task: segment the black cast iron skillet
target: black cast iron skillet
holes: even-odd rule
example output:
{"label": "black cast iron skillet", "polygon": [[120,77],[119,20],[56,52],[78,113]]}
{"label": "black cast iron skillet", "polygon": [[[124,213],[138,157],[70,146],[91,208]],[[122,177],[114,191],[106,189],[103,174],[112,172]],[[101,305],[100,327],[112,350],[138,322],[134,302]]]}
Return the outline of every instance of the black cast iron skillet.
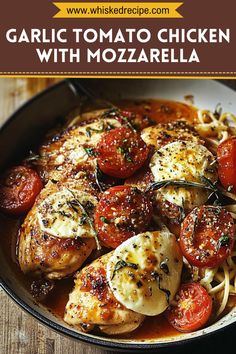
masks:
{"label": "black cast iron skillet", "polygon": [[[24,156],[32,148],[38,144],[45,131],[53,126],[63,117],[78,106],[82,95],[94,95],[87,87],[87,81],[93,88],[93,80],[82,80],[65,80],[51,87],[30,100],[14,113],[0,128],[0,171],[8,165]],[[233,333],[236,329],[235,325],[220,328],[211,333],[204,334],[199,337],[175,342],[161,343],[132,343],[131,340],[124,343],[117,341],[107,340],[101,337],[84,334],[74,331],[57,319],[38,306],[16,278],[9,264],[1,249],[0,250],[0,285],[13,300],[23,309],[44,324],[60,333],[89,344],[116,351],[149,352],[157,352],[159,353],[173,351],[177,353],[190,351],[194,353],[200,350],[213,350],[217,353],[222,343],[224,343],[224,350],[228,348],[233,348],[234,344],[234,337]],[[134,79],[132,84],[136,84]]]}

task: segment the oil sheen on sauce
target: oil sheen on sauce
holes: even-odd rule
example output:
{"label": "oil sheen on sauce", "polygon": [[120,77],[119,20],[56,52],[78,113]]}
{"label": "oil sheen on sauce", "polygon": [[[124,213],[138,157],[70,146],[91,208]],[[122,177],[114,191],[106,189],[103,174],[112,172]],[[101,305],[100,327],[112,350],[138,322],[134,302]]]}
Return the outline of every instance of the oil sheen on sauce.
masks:
{"label": "oil sheen on sauce", "polygon": [[[197,117],[197,113],[196,109],[186,104],[172,101],[160,100],[145,100],[141,101],[120,101],[118,104],[121,109],[149,116],[153,121],[160,122],[169,122],[181,119],[184,119],[191,123],[194,122]],[[0,215],[0,227],[1,231],[0,245],[11,269],[25,288],[30,289],[31,279],[23,274],[18,266],[16,254],[17,240],[17,231],[21,223],[21,220]],[[165,337],[178,335],[180,333],[169,325],[167,321],[163,315],[154,316],[146,318],[141,326],[135,331],[125,335],[119,336],[119,338],[137,339],[138,340],[163,338]],[[66,303],[67,303],[70,291],[73,289],[73,277],[71,277],[63,280],[57,281],[54,288],[47,298],[43,303],[54,315],[63,318]]]}

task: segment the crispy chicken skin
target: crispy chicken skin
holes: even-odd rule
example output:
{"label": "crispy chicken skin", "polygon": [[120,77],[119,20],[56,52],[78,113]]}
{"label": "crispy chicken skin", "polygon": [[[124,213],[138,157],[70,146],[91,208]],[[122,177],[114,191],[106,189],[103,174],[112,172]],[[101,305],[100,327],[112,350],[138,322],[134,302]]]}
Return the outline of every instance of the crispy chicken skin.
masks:
{"label": "crispy chicken skin", "polygon": [[144,316],[127,309],[116,300],[108,284],[106,276],[106,265],[109,258],[112,254],[111,252],[97,259],[91,264],[87,266],[75,275],[75,286],[69,297],[69,300],[66,306],[64,320],[69,324],[80,329],[87,325],[98,325],[102,331],[108,334],[119,334],[132,331],[140,325],[144,318]]}
{"label": "crispy chicken skin", "polygon": [[[76,237],[76,234],[66,238],[66,234],[61,238],[50,232],[50,228],[45,231],[39,221],[39,212],[45,212],[46,218],[49,214],[49,221],[53,224],[55,219],[50,218],[56,216],[57,211],[53,210],[51,205],[47,205],[47,198],[56,193],[66,189],[71,190],[78,190],[78,193],[88,193],[88,195],[93,195],[94,201],[96,198],[96,192],[92,187],[87,179],[83,177],[83,173],[81,171],[78,175],[61,183],[55,183],[49,182],[39,195],[34,205],[26,217],[19,231],[19,236],[18,257],[20,266],[23,272],[31,274],[33,276],[43,276],[49,279],[60,279],[71,274],[80,268],[83,263],[96,247],[95,241],[91,234],[88,224],[84,221],[83,225],[78,227],[78,231],[83,227],[84,234],[83,237]],[[62,220],[62,226],[64,221],[70,220],[62,208],[58,212]],[[81,216],[80,210],[78,210],[78,218],[73,221],[79,225]],[[77,217],[77,212],[72,209],[72,213]]]}

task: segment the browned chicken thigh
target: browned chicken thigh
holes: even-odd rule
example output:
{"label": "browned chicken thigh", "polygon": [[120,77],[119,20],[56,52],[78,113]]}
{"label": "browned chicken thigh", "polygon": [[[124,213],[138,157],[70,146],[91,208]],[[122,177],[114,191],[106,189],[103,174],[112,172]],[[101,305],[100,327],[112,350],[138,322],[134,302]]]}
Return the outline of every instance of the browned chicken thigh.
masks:
{"label": "browned chicken thigh", "polygon": [[96,191],[92,187],[90,183],[84,176],[83,172],[79,172],[78,174],[68,179],[62,183],[55,183],[49,182],[39,195],[33,207],[28,214],[19,232],[19,248],[18,253],[20,266],[23,272],[38,276],[42,275],[49,279],[60,279],[78,270],[90,254],[96,248],[95,233],[92,223],[93,213],[97,203]]}
{"label": "browned chicken thigh", "polygon": [[108,284],[106,276],[106,264],[113,252],[111,252],[99,258],[76,274],[75,281],[75,286],[69,297],[69,300],[67,304],[64,319],[69,324],[80,329],[93,327],[94,325],[98,325],[101,331],[109,335],[130,332],[134,330],[142,323],[144,316],[128,309],[118,302],[115,298]]}

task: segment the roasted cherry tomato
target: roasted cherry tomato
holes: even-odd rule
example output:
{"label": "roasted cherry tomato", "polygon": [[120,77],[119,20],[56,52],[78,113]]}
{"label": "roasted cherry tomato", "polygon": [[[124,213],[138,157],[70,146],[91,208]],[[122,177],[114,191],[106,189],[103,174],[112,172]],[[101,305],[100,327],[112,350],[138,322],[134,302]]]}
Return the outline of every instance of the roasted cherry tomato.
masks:
{"label": "roasted cherry tomato", "polygon": [[212,308],[212,299],[204,288],[198,283],[188,283],[182,285],[175,298],[175,304],[170,306],[166,313],[168,320],[173,327],[182,332],[191,332],[197,330],[201,328],[205,325],[209,318],[211,314]]}
{"label": "roasted cherry tomato", "polygon": [[95,215],[95,226],[100,240],[108,247],[115,248],[127,239],[137,234],[146,230],[150,222],[152,214],[152,204],[146,195],[141,192],[138,188],[129,186],[115,186],[104,192],[98,204]]}
{"label": "roasted cherry tomato", "polygon": [[230,254],[233,248],[234,242],[234,234],[235,230],[233,218],[232,218],[230,213],[223,208],[215,206],[201,206],[193,209],[192,211],[184,220],[181,227],[180,240],[180,244],[183,254],[190,264],[199,267],[215,267],[221,264]]}
{"label": "roasted cherry tomato", "polygon": [[19,215],[25,213],[30,210],[34,202],[36,197],[42,188],[42,183],[40,178],[38,174],[33,170],[27,167],[23,166],[17,166],[11,168],[4,173],[0,178],[0,210],[8,214]]}
{"label": "roasted cherry tomato", "polygon": [[218,173],[220,181],[224,188],[231,190],[236,193],[236,138],[234,137],[228,139],[224,141],[218,146],[217,151],[218,169]]}
{"label": "roasted cherry tomato", "polygon": [[142,166],[148,157],[149,153],[149,149],[138,133],[128,127],[123,126],[119,128],[114,129],[104,134],[101,140],[98,145],[97,150],[98,160],[98,164],[100,168],[104,173],[114,177],[121,178],[128,178],[137,170]]}

